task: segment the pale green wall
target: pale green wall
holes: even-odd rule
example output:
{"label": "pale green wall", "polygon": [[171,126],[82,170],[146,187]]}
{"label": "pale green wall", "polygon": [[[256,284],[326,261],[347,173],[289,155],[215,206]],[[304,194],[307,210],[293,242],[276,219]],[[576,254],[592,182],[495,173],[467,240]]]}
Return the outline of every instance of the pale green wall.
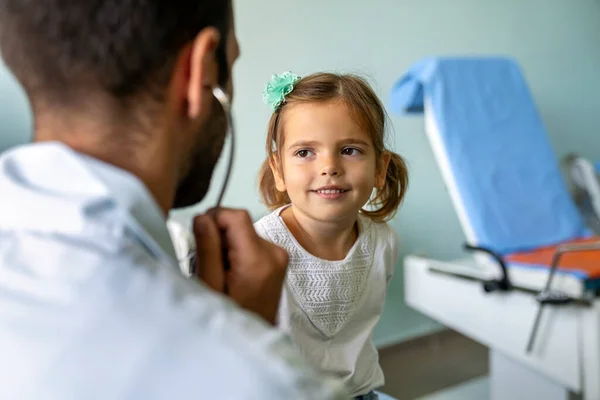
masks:
{"label": "pale green wall", "polygon": [[[235,114],[238,130],[236,166],[225,201],[225,205],[249,208],[255,219],[264,213],[255,188],[256,175],[263,158],[264,136],[269,110],[261,101],[262,88],[272,73],[292,70],[300,75],[320,70],[334,70],[359,73],[368,76],[378,92],[387,101],[391,85],[414,61],[429,55],[504,54],[516,57],[521,63],[549,132],[550,138],[558,154],[574,151],[591,158],[600,159],[600,4],[599,0],[506,0],[502,2],[486,0],[375,0],[368,2],[353,0],[306,0],[300,1],[258,0],[236,0],[238,34],[243,53],[235,71]],[[404,207],[392,224],[400,233],[403,243],[403,254],[417,252],[443,258],[459,257],[463,236],[423,131],[422,118],[393,118],[396,151],[408,158],[411,169],[411,185]],[[438,329],[439,325],[408,308],[403,301],[401,263],[392,282],[384,316],[376,331],[376,340],[381,346]],[[2,132],[0,146],[27,139],[27,118],[12,89],[5,93],[6,78],[0,76]],[[222,168],[218,168],[211,194],[195,210],[203,210],[213,204],[221,178]],[[185,219],[189,210],[176,216]]]}
{"label": "pale green wall", "polygon": [[7,69],[4,64],[0,60],[0,152],[12,146],[23,143],[30,140],[31,134],[31,115],[29,105],[21,87],[14,79],[12,75]]}

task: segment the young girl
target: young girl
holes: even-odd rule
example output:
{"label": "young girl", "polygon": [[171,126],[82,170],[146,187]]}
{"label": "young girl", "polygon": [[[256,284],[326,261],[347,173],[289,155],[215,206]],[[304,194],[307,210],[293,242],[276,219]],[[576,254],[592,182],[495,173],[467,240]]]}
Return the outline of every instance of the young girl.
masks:
{"label": "young girl", "polygon": [[408,182],[407,169],[402,157],[385,149],[384,140],[386,113],[380,101],[365,81],[356,76],[319,73],[301,79],[289,72],[272,78],[265,90],[264,98],[273,110],[268,129],[266,146],[267,156],[260,174],[259,185],[263,202],[273,211],[254,224],[257,232],[264,238],[284,248],[289,254],[289,265],[278,317],[278,326],[288,332],[302,353],[318,367],[343,379],[354,397],[368,399],[378,398],[373,390],[383,385],[384,379],[378,360],[378,353],[372,341],[372,332],[381,315],[388,285],[393,273],[398,254],[398,236],[386,223],[395,213],[405,194]]}

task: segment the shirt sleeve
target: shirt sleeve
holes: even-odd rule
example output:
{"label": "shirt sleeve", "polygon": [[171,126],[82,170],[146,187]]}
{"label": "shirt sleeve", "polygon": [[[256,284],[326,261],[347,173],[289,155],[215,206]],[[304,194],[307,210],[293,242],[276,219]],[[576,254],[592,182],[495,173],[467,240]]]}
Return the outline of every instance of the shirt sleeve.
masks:
{"label": "shirt sleeve", "polygon": [[[287,336],[255,319],[244,316],[245,312],[237,312],[231,309],[223,310],[222,305],[213,300],[208,302],[213,312],[221,315],[211,321],[206,319],[198,323],[194,329],[180,330],[166,328],[167,332],[156,345],[156,350],[145,361],[151,366],[141,374],[133,398],[155,399],[174,398],[182,399],[215,398],[248,400],[253,399],[299,399],[348,400],[349,396],[342,382],[333,376],[328,376],[314,369],[297,351]],[[207,331],[212,331],[211,335],[201,334]]]}

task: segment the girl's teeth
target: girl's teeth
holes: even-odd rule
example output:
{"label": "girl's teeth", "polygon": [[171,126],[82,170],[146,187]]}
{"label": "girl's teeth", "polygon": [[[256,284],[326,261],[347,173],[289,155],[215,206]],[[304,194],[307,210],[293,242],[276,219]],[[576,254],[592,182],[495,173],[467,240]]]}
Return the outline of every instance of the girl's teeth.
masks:
{"label": "girl's teeth", "polygon": [[341,193],[344,191],[340,190],[319,190],[318,193],[328,194]]}

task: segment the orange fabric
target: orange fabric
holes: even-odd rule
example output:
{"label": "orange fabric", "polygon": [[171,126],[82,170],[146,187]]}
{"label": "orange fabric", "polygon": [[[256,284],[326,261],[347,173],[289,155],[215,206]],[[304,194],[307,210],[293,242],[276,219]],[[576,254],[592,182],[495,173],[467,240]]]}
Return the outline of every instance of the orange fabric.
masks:
{"label": "orange fabric", "polygon": [[[600,278],[600,251],[579,251],[564,254],[559,261],[559,270],[567,271],[570,270],[574,272],[579,271],[585,273],[589,279]],[[550,246],[527,252],[516,253],[506,256],[504,259],[510,263],[515,263],[538,266],[541,265],[550,267],[555,253],[558,246]],[[576,244],[597,242],[600,241],[600,235],[592,238],[576,240],[560,244]]]}

